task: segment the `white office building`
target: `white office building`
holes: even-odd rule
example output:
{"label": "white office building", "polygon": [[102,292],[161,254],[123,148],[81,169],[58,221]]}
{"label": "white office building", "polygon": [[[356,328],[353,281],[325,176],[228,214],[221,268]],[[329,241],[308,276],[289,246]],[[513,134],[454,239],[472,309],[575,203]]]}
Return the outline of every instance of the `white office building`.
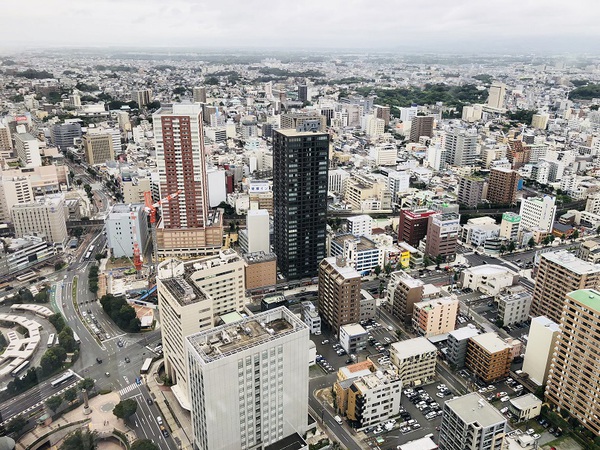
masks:
{"label": "white office building", "polygon": [[368,215],[360,215],[347,218],[347,231],[351,234],[355,236],[365,236],[370,237],[372,233],[372,218]]}
{"label": "white office building", "polygon": [[66,214],[65,199],[63,194],[54,194],[43,197],[36,201],[14,205],[12,209],[12,216],[16,237],[19,238],[26,236],[38,236],[43,237],[57,246],[61,247],[66,243],[68,236],[66,225]]}
{"label": "white office building", "polygon": [[173,258],[159,263],[157,277],[158,304],[161,312],[161,327],[169,333],[163,333],[163,349],[165,361],[165,371],[173,382],[172,391],[182,407],[189,410],[191,406],[187,386],[188,385],[184,351],[184,338],[191,334],[214,327],[223,315],[234,312],[242,312],[245,301],[245,262],[235,251],[228,249],[215,256],[184,262]]}
{"label": "white office building", "polygon": [[474,392],[469,394],[451,399],[446,401],[440,427],[439,442],[439,450],[463,450],[467,449],[490,450],[502,450],[506,431],[507,420],[498,410],[489,403],[478,393]]}
{"label": "white office building", "polygon": [[533,231],[538,230],[544,232],[551,232],[554,221],[556,212],[555,197],[547,195],[542,198],[536,197],[522,200],[519,215],[521,218],[519,228],[521,230]]}
{"label": "white office building", "polygon": [[344,183],[346,179],[350,177],[350,174],[346,171],[342,169],[336,169],[328,171],[328,191],[335,193],[343,193],[344,189]]}
{"label": "white office building", "polygon": [[263,448],[295,433],[302,435],[307,431],[308,409],[308,386],[309,332],[308,327],[284,306],[233,323],[224,325],[186,337],[185,341],[189,378],[189,390],[192,407],[191,412],[194,446],[200,450],[239,450]]}
{"label": "white office building", "polygon": [[15,151],[16,155],[25,167],[39,167],[42,165],[39,145],[40,141],[29,133],[18,133],[14,135],[15,141]]}
{"label": "white office building", "polygon": [[270,227],[269,214],[267,210],[254,210],[250,209],[247,213],[246,229],[239,232],[239,241],[241,249],[243,253],[250,253],[263,252],[267,254],[270,253]]}
{"label": "white office building", "polygon": [[113,257],[117,258],[124,257],[133,258],[134,243],[136,243],[141,255],[143,254],[148,241],[148,236],[147,215],[143,204],[116,204],[112,208],[105,221],[108,246]]}

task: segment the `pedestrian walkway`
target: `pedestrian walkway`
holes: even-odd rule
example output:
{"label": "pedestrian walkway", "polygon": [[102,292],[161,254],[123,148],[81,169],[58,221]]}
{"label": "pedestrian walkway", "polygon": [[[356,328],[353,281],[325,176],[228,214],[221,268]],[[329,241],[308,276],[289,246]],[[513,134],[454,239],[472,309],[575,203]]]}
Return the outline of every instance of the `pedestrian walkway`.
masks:
{"label": "pedestrian walkway", "polygon": [[136,383],[132,383],[132,384],[118,391],[119,395],[122,397],[126,394],[134,390],[138,387],[138,384]]}

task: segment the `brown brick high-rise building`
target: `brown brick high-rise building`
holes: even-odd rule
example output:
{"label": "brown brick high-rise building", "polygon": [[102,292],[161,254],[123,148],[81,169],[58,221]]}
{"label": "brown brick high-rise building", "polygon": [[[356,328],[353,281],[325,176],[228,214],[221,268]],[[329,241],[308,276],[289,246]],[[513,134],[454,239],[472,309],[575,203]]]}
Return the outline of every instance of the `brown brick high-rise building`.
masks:
{"label": "brown brick high-rise building", "polygon": [[344,258],[338,257],[330,257],[322,260],[319,266],[318,303],[319,312],[322,318],[331,328],[333,332],[337,335],[341,326],[347,324],[359,322],[360,311],[361,285],[361,277],[359,273],[347,264]]}
{"label": "brown brick high-rise building", "polygon": [[519,140],[511,140],[508,145],[507,158],[511,163],[513,169],[517,170],[526,164],[530,162],[530,151],[529,147]]}
{"label": "brown brick high-rise building", "polygon": [[411,126],[409,142],[419,142],[419,138],[422,136],[433,137],[433,130],[434,116],[415,116],[411,122]]}
{"label": "brown brick high-rise building", "polygon": [[477,376],[487,383],[493,382],[508,376],[512,359],[511,349],[509,345],[499,338],[496,333],[492,332],[471,337],[468,343],[466,359],[466,366]]}
{"label": "brown brick high-rise building", "polygon": [[533,317],[544,316],[559,324],[564,306],[566,295],[570,292],[581,289],[594,289],[600,286],[600,265],[590,263],[582,260],[565,250],[549,251],[542,254],[536,272],[535,283],[530,315]]}
{"label": "brown brick high-rise building", "polygon": [[600,405],[597,400],[600,395],[600,380],[597,368],[600,348],[600,294],[597,290],[586,289],[574,291],[566,295],[564,307],[560,322],[560,332],[557,338],[556,345],[549,372],[546,391],[546,396],[549,401],[567,412],[584,426],[596,435],[600,435]]}
{"label": "brown brick high-rise building", "polygon": [[495,168],[490,171],[488,183],[488,187],[486,199],[493,204],[497,204],[508,205],[516,202],[516,197],[517,189],[520,178],[519,173],[513,170],[502,168]]}
{"label": "brown brick high-rise building", "polygon": [[443,261],[453,260],[456,253],[456,249],[458,238],[460,231],[460,215],[451,211],[450,213],[440,213],[432,215],[428,218],[427,238],[425,250],[425,254],[430,257],[435,259],[441,257]]}

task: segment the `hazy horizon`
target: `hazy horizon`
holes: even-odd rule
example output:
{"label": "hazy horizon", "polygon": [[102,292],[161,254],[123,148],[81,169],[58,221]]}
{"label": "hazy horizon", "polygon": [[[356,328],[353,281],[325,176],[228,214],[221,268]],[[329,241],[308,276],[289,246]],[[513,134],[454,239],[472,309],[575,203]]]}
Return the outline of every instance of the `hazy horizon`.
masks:
{"label": "hazy horizon", "polygon": [[167,4],[153,0],[100,0],[88,3],[53,0],[29,0],[26,8],[14,2],[3,6],[3,26],[0,30],[0,49],[6,52],[22,49],[53,48],[195,49],[202,51],[221,49],[320,51],[342,50],[392,52],[491,53],[521,54],[528,53],[597,53],[600,30],[597,26],[600,4],[589,0],[581,0],[567,4],[554,0],[543,2],[531,0],[495,0],[484,3],[474,0],[451,2],[432,0],[426,3],[386,0],[379,2],[331,0],[324,2],[307,0],[293,4],[274,2],[267,5],[256,1],[222,0],[219,4],[200,0],[175,0]]}

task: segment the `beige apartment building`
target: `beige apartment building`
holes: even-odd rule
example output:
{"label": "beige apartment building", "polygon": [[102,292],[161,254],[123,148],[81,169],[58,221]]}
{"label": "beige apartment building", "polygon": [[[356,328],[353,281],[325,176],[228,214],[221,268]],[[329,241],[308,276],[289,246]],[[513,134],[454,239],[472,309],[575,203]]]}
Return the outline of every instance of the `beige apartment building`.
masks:
{"label": "beige apartment building", "polygon": [[245,263],[246,261],[245,272],[245,288],[249,290],[276,285],[277,258],[274,253],[258,252],[244,255]]}
{"label": "beige apartment building", "polygon": [[12,209],[12,218],[16,237],[20,238],[26,236],[41,236],[58,246],[61,247],[65,244],[68,237],[66,225],[66,212],[64,194],[56,194],[54,195],[48,195],[36,201],[14,205]]}
{"label": "beige apartment building", "polygon": [[421,280],[413,278],[404,271],[397,271],[392,273],[387,288],[387,300],[392,309],[392,313],[406,324],[411,322],[414,306],[417,303],[423,300],[424,283]]}
{"label": "beige apartment building", "polygon": [[459,306],[459,301],[450,297],[445,297],[434,299],[427,301],[423,301],[415,304],[412,321],[414,330],[421,335],[428,337],[448,333],[454,330]]}
{"label": "beige apartment building", "polygon": [[144,193],[152,191],[150,178],[134,178],[129,181],[122,181],[121,185],[123,196],[123,203],[127,204],[134,203],[145,203]]}
{"label": "beige apartment building", "polygon": [[189,411],[191,407],[188,395],[188,388],[184,348],[184,338],[194,333],[214,327],[218,324],[220,316],[229,313],[242,311],[245,303],[244,261],[234,250],[226,250],[215,256],[186,262],[175,259],[169,259],[159,264],[157,278],[158,303],[161,313],[161,327],[169,332],[163,334],[163,348],[165,360],[165,371],[174,384],[173,392],[182,406]]}
{"label": "beige apartment building", "polygon": [[103,164],[107,162],[115,159],[115,155],[112,138],[113,140],[112,134],[104,133],[89,133],[83,136],[83,143],[86,160],[89,165]]}
{"label": "beige apartment building", "polygon": [[361,276],[355,269],[349,266],[344,258],[340,257],[330,257],[322,260],[319,265],[318,276],[319,280],[318,289],[318,304],[319,312],[322,318],[331,328],[333,332],[337,335],[341,326],[347,324],[359,322],[360,313],[361,285]]}
{"label": "beige apartment building", "polygon": [[427,339],[423,337],[420,337],[393,343],[390,345],[390,360],[397,369],[399,377],[402,382],[403,386],[417,386],[428,383],[434,380],[437,354],[437,348]]}
{"label": "beige apartment building", "polygon": [[596,435],[600,435],[600,405],[598,401],[600,394],[600,376],[598,370],[598,355],[600,351],[600,291],[593,289],[582,289],[567,294],[563,311],[560,322],[561,332],[558,336],[548,376],[546,391],[546,398],[558,407],[566,410],[585,427]]}
{"label": "beige apartment building", "polygon": [[500,379],[507,377],[510,369],[510,365],[512,361],[511,346],[504,341],[494,332],[491,332],[471,337],[468,344],[465,364],[473,373],[487,383],[494,382]]}
{"label": "beige apartment building", "polygon": [[0,176],[0,220],[4,223],[11,221],[11,212],[14,205],[31,202],[34,200],[30,177],[24,176],[10,177],[12,176]]}
{"label": "beige apartment building", "polygon": [[529,379],[539,386],[543,386],[547,384],[547,379],[552,359],[552,354],[555,348],[557,339],[560,332],[560,325],[543,316],[532,318],[530,328],[528,335],[527,345],[523,362],[522,370],[529,375]]}
{"label": "beige apartment building", "polygon": [[344,200],[350,204],[353,210],[378,210],[391,208],[391,192],[388,188],[385,180],[379,179],[365,175],[354,175],[344,181]]}
{"label": "beige apartment building", "polygon": [[598,287],[600,282],[600,265],[587,262],[582,260],[565,250],[557,250],[543,253],[540,258],[535,279],[535,284],[531,308],[531,317],[545,316],[559,324],[567,293],[581,289],[593,289]]}

